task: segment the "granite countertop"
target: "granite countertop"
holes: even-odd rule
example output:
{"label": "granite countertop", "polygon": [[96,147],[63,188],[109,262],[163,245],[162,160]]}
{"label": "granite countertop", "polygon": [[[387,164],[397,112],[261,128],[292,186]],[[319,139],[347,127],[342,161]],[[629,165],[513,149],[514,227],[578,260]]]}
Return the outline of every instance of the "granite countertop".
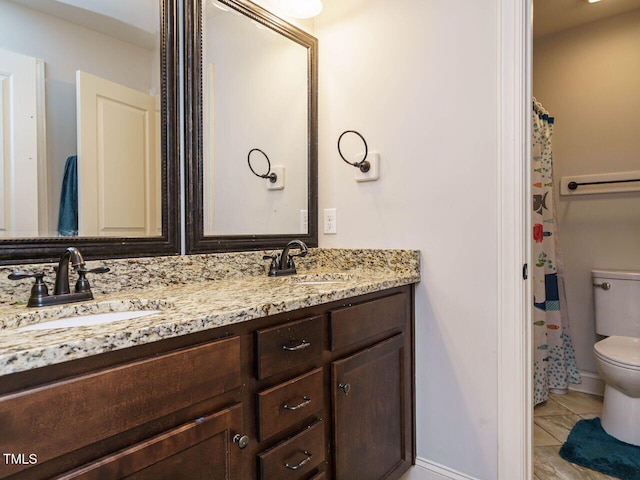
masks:
{"label": "granite countertop", "polygon": [[[419,254],[415,251],[408,251],[411,255],[412,268],[396,269],[392,268],[374,269],[351,268],[341,270],[322,268],[307,270],[295,276],[270,278],[265,275],[253,275],[236,278],[199,279],[189,282],[108,293],[95,293],[94,301],[41,308],[27,308],[23,305],[0,305],[0,376],[183,335],[373,292],[419,282]],[[64,317],[113,311],[150,309],[161,311],[147,316],[100,325],[48,330],[22,331],[18,329],[31,324]],[[301,284],[297,282],[320,282],[333,279],[333,283],[311,283]]]}

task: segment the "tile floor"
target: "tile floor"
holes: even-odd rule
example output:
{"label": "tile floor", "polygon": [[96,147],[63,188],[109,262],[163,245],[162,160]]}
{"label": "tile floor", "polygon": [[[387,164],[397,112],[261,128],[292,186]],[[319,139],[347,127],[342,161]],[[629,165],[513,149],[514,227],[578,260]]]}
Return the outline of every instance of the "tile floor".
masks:
{"label": "tile floor", "polygon": [[578,466],[564,460],[558,454],[560,448],[565,441],[572,427],[578,420],[594,418],[600,414],[602,407],[602,397],[571,391],[567,394],[561,395],[551,394],[549,400],[535,407],[534,412],[534,449],[533,453],[534,467],[534,480],[602,480],[615,478],[595,471]]}

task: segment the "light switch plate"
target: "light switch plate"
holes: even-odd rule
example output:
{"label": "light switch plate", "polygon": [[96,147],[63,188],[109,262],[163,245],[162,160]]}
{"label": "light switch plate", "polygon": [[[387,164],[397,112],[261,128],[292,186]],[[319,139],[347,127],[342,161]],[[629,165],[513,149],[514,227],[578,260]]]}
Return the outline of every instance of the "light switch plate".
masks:
{"label": "light switch plate", "polygon": [[272,166],[271,172],[276,173],[277,179],[275,183],[273,183],[268,179],[266,180],[267,184],[267,190],[280,190],[284,189],[284,179],[285,171],[284,166]]}
{"label": "light switch plate", "polygon": [[[367,156],[367,160],[370,164],[370,168],[368,172],[362,172],[357,168],[354,177],[357,182],[363,182],[374,181],[379,178],[379,169],[380,157],[379,153],[375,152],[368,152]],[[360,153],[357,161],[363,157],[364,153]]]}

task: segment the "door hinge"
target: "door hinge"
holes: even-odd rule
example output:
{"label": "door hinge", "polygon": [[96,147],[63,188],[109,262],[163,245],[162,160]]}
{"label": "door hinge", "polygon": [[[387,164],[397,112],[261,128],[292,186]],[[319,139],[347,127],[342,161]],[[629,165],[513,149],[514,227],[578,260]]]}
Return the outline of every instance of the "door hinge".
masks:
{"label": "door hinge", "polygon": [[528,278],[528,265],[526,262],[523,266],[522,271],[522,275],[524,280],[527,280]]}

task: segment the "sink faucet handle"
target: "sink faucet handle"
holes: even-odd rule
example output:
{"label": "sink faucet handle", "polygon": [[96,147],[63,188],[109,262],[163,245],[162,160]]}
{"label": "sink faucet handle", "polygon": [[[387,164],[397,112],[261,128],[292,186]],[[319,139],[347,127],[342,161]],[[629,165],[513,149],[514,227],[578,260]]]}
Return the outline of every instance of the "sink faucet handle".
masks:
{"label": "sink faucet handle", "polygon": [[8,275],[8,278],[12,280],[18,280],[28,278],[35,278],[35,282],[31,289],[31,297],[44,297],[48,295],[48,290],[46,285],[43,280],[44,276],[44,272],[29,273],[21,272],[15,272]]}
{"label": "sink faucet handle", "polygon": [[269,275],[273,276],[278,269],[278,256],[279,255],[276,254],[272,255],[265,255],[263,256],[263,260],[271,260],[271,262],[269,268]]}
{"label": "sink faucet handle", "polygon": [[110,268],[103,266],[91,269],[87,269],[83,267],[77,267],[78,279],[75,286],[75,292],[78,293],[90,292],[90,284],[86,277],[86,273],[106,273],[110,271]]}
{"label": "sink faucet handle", "polygon": [[105,266],[102,266],[91,269],[81,268],[78,268],[76,272],[85,274],[88,273],[106,273],[110,271],[110,268]]}

